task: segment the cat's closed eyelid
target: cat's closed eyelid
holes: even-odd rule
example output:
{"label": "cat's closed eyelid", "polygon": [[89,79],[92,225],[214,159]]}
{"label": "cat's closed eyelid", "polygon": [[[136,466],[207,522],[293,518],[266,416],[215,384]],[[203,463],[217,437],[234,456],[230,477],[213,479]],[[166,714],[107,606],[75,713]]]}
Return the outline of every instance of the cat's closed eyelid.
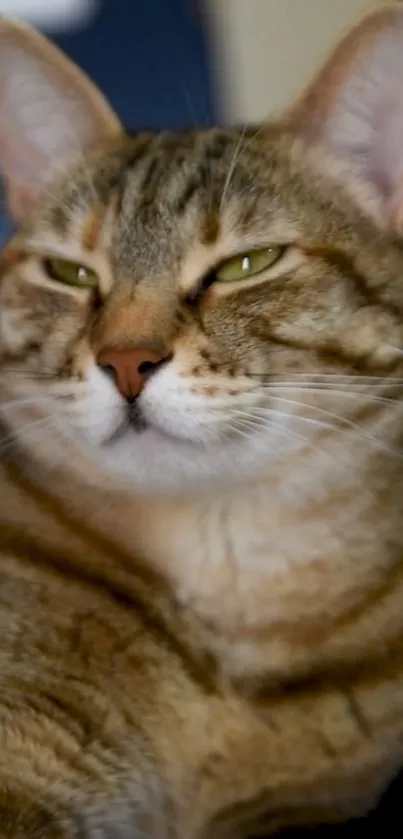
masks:
{"label": "cat's closed eyelid", "polygon": [[112,272],[109,262],[101,249],[90,253],[84,252],[73,237],[63,241],[56,237],[45,235],[38,235],[27,238],[24,242],[24,257],[35,263],[46,277],[46,272],[42,271],[42,264],[46,261],[57,261],[76,264],[97,275],[99,291],[102,297],[106,296],[110,291],[114,283]]}
{"label": "cat's closed eyelid", "polygon": [[[26,255],[31,269],[27,277],[32,283],[48,286],[58,293],[64,293],[74,297],[78,300],[87,300],[90,294],[98,307],[107,295],[105,288],[105,278],[103,269],[99,270],[98,265],[94,263],[94,267],[83,260],[70,258],[54,250],[35,251]],[[77,273],[77,281],[73,281],[73,276],[75,269]],[[70,272],[70,279],[66,276]]]}
{"label": "cat's closed eyelid", "polygon": [[[291,270],[304,258],[302,254],[293,243],[280,245],[265,245],[251,246],[233,253],[211,265],[206,271],[192,286],[185,290],[183,298],[186,305],[194,306],[204,297],[207,292],[214,294],[218,292],[219,296],[225,296],[230,293],[232,294],[245,288],[265,282]],[[245,278],[229,279],[220,279],[219,271],[237,260],[248,259],[255,254],[263,255],[263,260],[256,270],[246,273]],[[268,254],[267,267],[264,262],[264,254]],[[269,252],[272,252],[272,259]]]}
{"label": "cat's closed eyelid", "polygon": [[231,296],[245,289],[256,287],[287,275],[298,268],[306,259],[304,252],[295,245],[287,245],[279,258],[272,266],[262,270],[243,279],[230,280],[225,282],[214,281],[214,271],[212,271],[208,278],[208,284],[205,289],[211,292],[212,297],[221,297]]}

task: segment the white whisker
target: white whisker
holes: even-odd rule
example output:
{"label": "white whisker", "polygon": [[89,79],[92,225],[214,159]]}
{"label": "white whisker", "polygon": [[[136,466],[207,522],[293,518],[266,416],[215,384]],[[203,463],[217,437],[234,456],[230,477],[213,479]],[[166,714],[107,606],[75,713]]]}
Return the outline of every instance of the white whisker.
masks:
{"label": "white whisker", "polygon": [[21,438],[28,436],[32,433],[32,429],[36,430],[40,427],[50,427],[54,426],[54,417],[46,417],[31,422],[16,430],[12,430],[5,436],[0,436],[0,454],[13,447],[20,437]]}
{"label": "white whisker", "polygon": [[235,167],[239,159],[247,125],[245,124],[237,143],[228,171],[224,185],[221,198],[220,205],[220,212],[223,209],[228,191],[235,169]]}
{"label": "white whisker", "polygon": [[[284,404],[304,410],[308,409],[316,411],[328,419],[324,420],[318,420],[311,417],[307,417],[302,414],[296,414],[286,411],[282,411],[274,407],[268,407],[256,406],[253,410],[256,414],[269,419],[277,416],[292,422],[299,421],[321,428],[340,432],[347,429],[356,433],[360,438],[369,442],[388,453],[403,459],[403,454],[397,450],[392,448],[383,441],[371,434],[365,431],[359,424],[348,418],[337,415],[318,406],[305,404],[298,401],[279,397],[275,400]],[[328,420],[334,420],[336,424],[333,423]]]}
{"label": "white whisker", "polygon": [[[303,373],[290,373],[292,382],[306,380],[314,382],[342,381],[346,381],[358,384],[367,384],[380,383],[386,386],[390,384],[403,384],[403,377],[399,376],[386,376],[364,375],[359,374],[353,375],[352,374],[318,373],[309,372]],[[247,373],[249,378],[262,378],[262,374]],[[268,383],[277,384],[273,381]],[[282,384],[281,380],[278,381]]]}
{"label": "white whisker", "polygon": [[395,398],[384,396],[380,396],[361,389],[353,390],[340,389],[340,388],[327,385],[313,387],[307,384],[303,385],[295,385],[286,383],[279,386],[264,386],[258,390],[262,392],[273,392],[273,398],[277,398],[278,392],[282,390],[290,392],[294,391],[314,395],[319,394],[327,396],[339,396],[343,398],[359,400],[361,396],[363,402],[371,402],[377,404],[394,405],[403,407],[403,402]]}

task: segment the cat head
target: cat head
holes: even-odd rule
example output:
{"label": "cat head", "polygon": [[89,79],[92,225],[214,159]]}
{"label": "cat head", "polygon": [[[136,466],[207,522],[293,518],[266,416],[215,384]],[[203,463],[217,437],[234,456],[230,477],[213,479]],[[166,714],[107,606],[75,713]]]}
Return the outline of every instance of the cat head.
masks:
{"label": "cat head", "polygon": [[365,19],[346,36],[298,102],[281,117],[256,128],[129,134],[86,77],[40,35],[18,23],[0,22],[0,167],[17,232],[3,252],[0,289],[0,378],[21,382],[24,396],[34,384],[48,414],[104,470],[125,480],[138,492],[188,492],[265,475],[274,462],[323,438],[357,428],[357,412],[364,412],[367,424],[383,403],[378,394],[399,381],[403,342],[403,247],[399,238],[403,201],[403,9],[390,6]]}

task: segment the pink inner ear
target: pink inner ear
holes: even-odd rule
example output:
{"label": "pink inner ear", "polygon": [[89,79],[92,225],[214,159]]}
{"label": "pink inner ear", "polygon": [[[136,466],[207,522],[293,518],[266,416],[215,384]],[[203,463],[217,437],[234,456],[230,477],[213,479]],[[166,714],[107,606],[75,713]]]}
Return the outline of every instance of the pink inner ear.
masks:
{"label": "pink inner ear", "polygon": [[368,16],[341,41],[305,93],[286,115],[286,120],[310,141],[318,143],[346,164],[345,173],[351,172],[370,188],[379,203],[384,222],[397,213],[403,215],[402,192],[403,170],[403,3],[386,5]]}
{"label": "pink inner ear", "polygon": [[119,122],[101,94],[86,76],[41,35],[16,23],[3,20],[0,15],[0,172],[6,183],[10,208],[20,222],[26,214],[26,204],[31,206],[45,194],[51,179],[62,174],[75,158],[79,159],[89,146],[105,137],[120,132]]}
{"label": "pink inner ear", "polygon": [[4,177],[7,187],[7,194],[9,210],[15,220],[19,222],[32,211],[36,203],[40,198],[41,191],[44,187],[43,168],[43,157],[37,149],[25,141],[22,132],[13,136],[13,142],[9,136],[0,137],[0,151],[5,173]]}
{"label": "pink inner ear", "polygon": [[35,182],[40,179],[43,167],[43,158],[39,151],[34,145],[28,144],[21,135],[15,134],[12,138],[8,136],[0,139],[0,146],[2,158],[5,162],[4,167],[5,169],[14,173],[15,177],[26,179],[29,174],[36,175],[31,185],[35,186]]}
{"label": "pink inner ear", "polygon": [[373,176],[377,184],[385,193],[387,199],[392,200],[398,184],[400,184],[403,174],[403,100],[386,91],[384,101],[379,103],[378,111],[374,128],[374,135],[372,147],[372,164]]}
{"label": "pink inner ear", "polygon": [[8,189],[8,199],[9,211],[16,222],[22,222],[22,220],[27,218],[31,212],[33,212],[37,198],[35,192],[24,184],[19,187],[14,187],[12,191]]}

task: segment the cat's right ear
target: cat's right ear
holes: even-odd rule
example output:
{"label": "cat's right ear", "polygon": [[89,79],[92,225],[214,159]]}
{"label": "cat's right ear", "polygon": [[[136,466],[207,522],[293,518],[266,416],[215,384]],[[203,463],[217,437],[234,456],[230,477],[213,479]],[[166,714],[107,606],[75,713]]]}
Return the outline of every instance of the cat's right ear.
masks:
{"label": "cat's right ear", "polygon": [[328,59],[299,99],[283,117],[284,122],[301,134],[316,147],[320,146],[343,163],[341,174],[349,184],[355,178],[370,190],[356,193],[358,200],[366,201],[371,195],[371,205],[380,223],[401,232],[403,228],[403,4],[395,2],[380,7],[365,17],[343,37]]}
{"label": "cat's right ear", "polygon": [[0,19],[0,169],[5,187],[9,210],[15,221],[21,223],[26,219],[54,179],[61,175],[65,168],[101,138],[121,131],[118,119],[101,94],[83,72],[42,35],[23,24]]}

